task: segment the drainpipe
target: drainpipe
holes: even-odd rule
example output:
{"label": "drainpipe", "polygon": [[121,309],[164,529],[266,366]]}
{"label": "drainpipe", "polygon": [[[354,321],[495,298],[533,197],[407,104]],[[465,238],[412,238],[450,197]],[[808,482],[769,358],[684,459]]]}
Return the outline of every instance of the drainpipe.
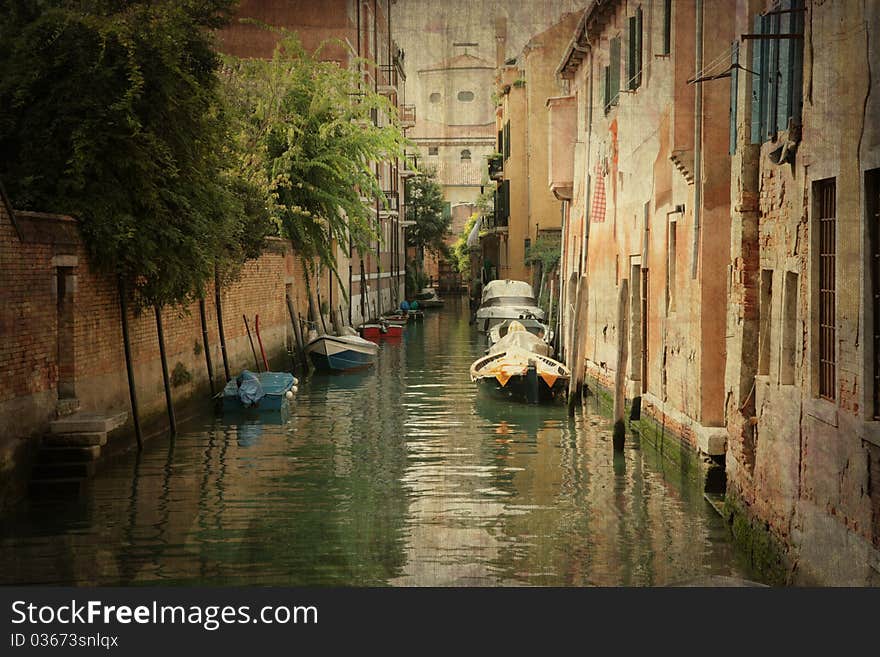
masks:
{"label": "drainpipe", "polygon": [[[703,99],[702,94],[702,85],[697,84],[695,89],[694,142],[694,221],[691,268],[691,278],[695,280],[697,276],[700,234],[700,225],[702,202],[702,165],[701,156]],[[695,51],[695,77],[698,78],[701,73],[703,62],[703,0],[696,0],[696,28]]]}

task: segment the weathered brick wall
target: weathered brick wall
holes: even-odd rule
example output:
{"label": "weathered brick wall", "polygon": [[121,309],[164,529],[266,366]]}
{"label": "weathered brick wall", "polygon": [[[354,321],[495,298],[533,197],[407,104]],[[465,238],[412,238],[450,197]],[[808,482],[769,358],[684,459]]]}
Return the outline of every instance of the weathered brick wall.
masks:
{"label": "weathered brick wall", "polygon": [[[640,85],[631,93],[621,93],[616,104],[603,111],[601,85],[596,85],[609,61],[607,38],[619,36],[635,8],[623,3],[608,3],[607,22],[598,19],[597,46],[580,66],[592,69],[589,79],[579,72],[572,91],[579,98],[578,140],[589,147],[576,151],[574,168],[577,173],[571,216],[589,218],[587,269],[589,284],[586,330],[585,359],[600,369],[616,370],[618,336],[627,331],[629,351],[626,368],[628,390],[645,391],[678,412],[707,427],[724,427],[724,358],[726,289],[730,226],[728,135],[724,121],[705,121],[702,143],[704,157],[701,231],[695,235],[693,88],[687,81],[693,74],[693,7],[685,6],[675,12],[677,31],[671,57],[646,57]],[[733,23],[724,7],[706,7],[705,57],[710,61],[721,56],[733,37]],[[709,117],[727,115],[729,99],[726,86],[702,84],[704,114]],[[645,38],[654,48],[663,31],[660,16],[645,16]],[[628,280],[630,295],[626,326],[618,326],[618,296],[624,279]],[[601,183],[604,187],[605,209],[596,218],[590,214]],[[698,240],[698,275],[692,276],[694,240]],[[621,43],[622,52],[626,53],[628,35],[624,30]],[[563,276],[566,281],[574,263],[568,261]],[[570,223],[570,239],[579,228],[578,223]],[[586,191],[586,175],[590,176],[589,195]],[[626,55],[621,58],[622,71],[626,69]]]}
{"label": "weathered brick wall", "polygon": [[[131,411],[123,347],[119,298],[115,280],[91,268],[85,248],[78,240],[74,221],[30,213],[24,242],[15,229],[5,205],[0,202],[0,370],[4,375],[0,380],[0,499],[8,482],[19,477],[39,436],[57,414],[59,398],[59,360],[70,372],[65,378],[82,410],[100,412]],[[259,259],[245,263],[238,278],[222,290],[223,319],[231,374],[256,366],[242,316],[247,316],[258,357],[262,363],[256,332],[256,314],[260,315],[260,333],[270,366],[288,368],[286,349],[295,342],[284,295],[288,287],[298,314],[307,315],[307,300],[300,263],[283,241],[273,241]],[[162,312],[168,366],[172,375],[174,403],[179,407],[191,399],[201,397],[208,408],[208,379],[198,302],[184,307],[165,307]],[[128,320],[138,399],[143,425],[164,423],[165,401],[154,308],[137,309],[130,304]],[[216,392],[225,384],[213,285],[206,290],[206,316]],[[57,266],[72,274],[65,297],[72,302],[72,326],[69,333],[59,329]],[[73,237],[61,245],[54,234],[60,221]],[[18,214],[20,225],[25,218],[23,213]]]}
{"label": "weathered brick wall", "polygon": [[[730,282],[731,299],[743,299],[742,311],[728,313],[728,447],[727,460],[728,492],[787,546],[797,566],[795,577],[826,583],[860,585],[880,583],[880,537],[875,519],[880,490],[871,474],[876,468],[880,431],[865,411],[871,384],[865,370],[871,362],[869,279],[865,266],[864,171],[880,166],[880,131],[868,118],[879,100],[867,78],[866,57],[872,71],[880,65],[880,51],[867,40],[867,26],[880,19],[879,8],[846,3],[808,4],[804,74],[803,132],[794,164],[774,164],[769,155],[789,137],[786,131],[759,147],[748,145],[750,98],[746,88],[739,95],[740,147],[735,161],[740,165],[731,190],[734,208],[744,226],[731,245],[735,263]],[[814,182],[834,177],[837,195],[835,346],[837,377],[833,400],[819,398],[816,380],[818,368],[818,281],[816,263],[817,222],[812,195]],[[784,285],[788,274],[797,274],[794,362],[793,375],[783,369]],[[761,269],[773,276],[765,320],[755,317],[759,295]],[[746,382],[751,372],[754,385],[748,394]],[[766,364],[759,368],[759,351],[764,352]],[[745,3],[740,3],[740,13],[746,18]]]}
{"label": "weathered brick wall", "polygon": [[32,427],[45,424],[55,414],[57,372],[56,311],[51,268],[52,249],[50,245],[21,243],[5,204],[0,198],[0,506],[10,489],[16,463],[27,459],[28,444],[21,439],[28,436]]}

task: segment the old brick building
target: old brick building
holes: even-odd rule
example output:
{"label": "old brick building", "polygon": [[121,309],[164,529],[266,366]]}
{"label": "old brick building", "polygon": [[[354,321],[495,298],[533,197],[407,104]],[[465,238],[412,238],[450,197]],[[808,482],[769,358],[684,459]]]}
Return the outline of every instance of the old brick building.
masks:
{"label": "old brick building", "polygon": [[732,214],[730,296],[727,324],[726,413],[729,432],[727,455],[728,499],[749,517],[764,522],[781,545],[796,580],[855,585],[880,584],[880,337],[880,287],[880,217],[877,210],[880,191],[880,100],[873,77],[880,68],[880,52],[872,37],[880,24],[880,8],[874,3],[827,3],[787,0],[778,4],[740,1],[736,6],[736,33],[754,35],[741,41],[734,57],[749,71],[737,69],[731,83]]}
{"label": "old brick building", "polygon": [[[729,161],[726,123],[705,118],[726,115],[729,103],[725,82],[691,82],[697,67],[694,43],[698,18],[692,3],[622,2],[591,3],[558,69],[578,109],[559,117],[575,126],[557,124],[556,130],[575,135],[576,146],[558,144],[573,153],[570,200],[566,202],[566,226],[563,281],[586,272],[589,281],[585,315],[577,330],[589,378],[608,384],[618,367],[619,335],[627,344],[628,356],[624,361],[627,398],[640,400],[643,416],[665,427],[673,424],[692,446],[712,455],[724,454],[724,397],[723,382],[725,321],[718,309],[725,306],[729,239]],[[701,41],[706,62],[725,56],[734,38],[732,14],[720,3],[705,3]],[[562,304],[569,357],[573,354],[570,326],[574,321],[575,288],[567,283]],[[629,292],[623,326],[618,321],[619,291],[626,280]]]}
{"label": "old brick building", "polygon": [[[564,207],[563,345],[570,358],[579,339],[588,378],[609,388],[623,353],[627,398],[641,407],[640,429],[673,435],[726,466],[726,509],[754,561],[790,581],[862,585],[880,582],[880,451],[879,266],[880,109],[871,74],[880,68],[877,47],[868,36],[880,25],[880,12],[873,4],[746,0],[730,3],[621,0],[591,3],[559,68],[563,94],[551,102],[551,183]],[[574,280],[587,273],[586,316],[576,322]],[[629,287],[622,327],[616,316],[621,282]]]}
{"label": "old brick building", "polygon": [[[74,218],[30,212],[14,212],[5,194],[0,203],[0,371],[5,372],[0,387],[0,507],[20,496],[29,473],[28,464],[51,420],[78,410],[105,413],[123,411],[131,415],[122,338],[120,305],[116,281],[91,267]],[[252,324],[259,313],[261,334],[269,361],[288,367],[286,355],[295,340],[285,297],[288,293],[301,317],[307,313],[307,301],[300,264],[286,244],[276,239],[259,259],[246,263],[238,279],[222,290],[221,304],[229,367],[233,375],[245,367],[256,368],[242,316],[246,315]],[[169,368],[177,371],[172,389],[175,405],[201,398],[200,407],[209,408],[208,375],[198,303],[189,306],[164,308],[162,315]],[[165,430],[165,401],[155,317],[151,309],[128,308],[132,357],[141,418],[149,433]],[[213,287],[206,289],[206,319],[216,392],[225,381]]]}

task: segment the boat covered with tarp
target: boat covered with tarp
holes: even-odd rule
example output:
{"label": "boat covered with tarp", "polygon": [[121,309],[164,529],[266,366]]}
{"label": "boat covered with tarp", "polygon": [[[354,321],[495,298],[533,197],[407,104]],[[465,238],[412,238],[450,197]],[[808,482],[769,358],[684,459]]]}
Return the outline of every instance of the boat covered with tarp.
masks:
{"label": "boat covered with tarp", "polygon": [[489,342],[490,346],[486,353],[491,353],[505,349],[509,346],[518,346],[542,355],[551,356],[552,352],[551,342],[553,333],[547,325],[537,320],[531,319],[524,319],[520,320],[506,320],[489,330]]}
{"label": "boat covered with tarp", "polygon": [[254,372],[244,369],[237,377],[228,381],[222,393],[223,411],[248,409],[269,410],[280,410],[288,400],[293,398],[297,381],[293,374],[286,372]]}

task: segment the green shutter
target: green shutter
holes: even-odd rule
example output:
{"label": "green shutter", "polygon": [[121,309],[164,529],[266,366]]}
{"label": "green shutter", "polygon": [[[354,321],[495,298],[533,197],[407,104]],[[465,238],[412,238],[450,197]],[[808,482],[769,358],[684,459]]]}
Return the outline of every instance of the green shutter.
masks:
{"label": "green shutter", "polygon": [[[780,39],[769,39],[768,44],[769,51],[768,58],[768,74],[766,78],[767,88],[767,107],[764,114],[765,118],[765,130],[764,135],[766,139],[775,137],[778,128],[777,123],[777,115],[779,102],[778,87],[778,82],[780,67]],[[778,14],[767,17],[769,21],[769,28],[768,33],[775,35],[779,33],[780,18]]]}
{"label": "green shutter", "polygon": [[663,52],[660,54],[670,54],[671,50],[671,24],[672,4],[672,0],[665,0],[664,4],[663,27]]}
{"label": "green shutter", "polygon": [[[762,55],[765,47],[765,40],[751,40],[752,56],[751,74],[752,88],[751,111],[751,144],[759,144],[763,142],[762,118],[762,110],[764,95],[764,81],[766,77],[763,71],[764,59]],[[754,32],[762,35],[762,19],[759,15],[754,18]]]}
{"label": "green shutter", "polygon": [[[798,125],[801,121],[803,82],[803,58],[804,38],[792,40],[790,68],[791,72],[790,81],[790,115]],[[791,15],[791,32],[798,34],[804,34],[804,11],[794,11]],[[796,10],[801,10],[805,7],[803,0],[792,0],[792,7]]]}
{"label": "green shutter", "polygon": [[616,104],[619,98],[619,93],[621,88],[620,81],[621,66],[620,59],[620,37],[614,37],[610,43],[610,82],[611,104]]}
{"label": "green shutter", "polygon": [[606,114],[611,104],[610,83],[610,67],[605,65],[604,70],[604,81],[603,104],[603,108]]}
{"label": "green shutter", "polygon": [[729,119],[730,123],[729,130],[729,154],[735,154],[737,146],[737,110],[739,47],[739,41],[734,41],[732,47],[731,72],[730,97],[730,106]]}
{"label": "green shutter", "polygon": [[636,18],[633,16],[628,19],[629,33],[628,51],[627,72],[627,88],[633,90],[637,88],[636,79],[637,72],[636,65],[636,48],[637,44],[636,29]]}
{"label": "green shutter", "polygon": [[636,15],[637,23],[637,49],[636,53],[637,73],[637,86],[640,86],[642,82],[643,64],[643,36],[644,32],[643,15],[642,7],[638,7]]}
{"label": "green shutter", "polygon": [[[792,49],[795,39],[783,39],[778,42],[779,55],[778,68],[777,110],[775,123],[778,130],[786,130],[788,125],[788,119],[791,115],[791,71]],[[793,14],[783,15],[779,32],[790,32],[788,26]],[[779,10],[791,10],[791,0],[780,0]]]}

